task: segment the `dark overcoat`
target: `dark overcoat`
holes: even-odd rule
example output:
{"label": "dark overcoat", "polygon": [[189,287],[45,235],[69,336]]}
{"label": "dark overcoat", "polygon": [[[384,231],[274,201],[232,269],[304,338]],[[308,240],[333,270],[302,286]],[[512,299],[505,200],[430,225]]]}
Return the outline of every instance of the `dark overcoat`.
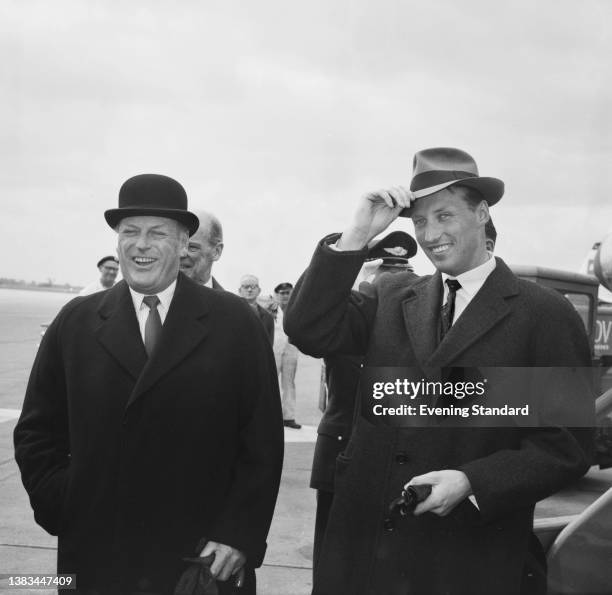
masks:
{"label": "dark overcoat", "polygon": [[256,305],[257,314],[268,336],[271,346],[274,342],[274,319],[272,315],[265,309],[261,305],[257,304]]}
{"label": "dark overcoat", "polygon": [[[400,428],[378,423],[362,409],[345,452],[338,457],[334,500],[314,583],[315,595],[397,595],[518,593],[531,535],[534,504],[586,472],[589,466],[592,431],[588,427],[570,430],[564,427],[462,427],[459,421],[433,417],[427,427]],[[351,287],[367,251],[334,252],[324,241],[317,249],[311,263],[294,290],[285,320],[285,330],[302,352],[319,357],[338,352],[365,356],[364,368],[379,369],[408,366],[416,370],[417,377],[429,378],[447,367],[471,367],[590,366],[590,352],[584,328],[576,312],[561,295],[515,277],[499,258],[496,267],[440,344],[437,340],[442,289],[440,273],[415,280],[403,274],[390,276],[366,293],[351,293]],[[479,510],[466,498],[447,518],[429,513],[397,519],[390,518],[387,505],[400,494],[403,484],[414,476],[441,469],[461,469],[470,481]],[[593,393],[587,378],[579,374],[568,383],[557,382],[553,373],[549,379],[553,398],[566,406],[569,400],[576,416],[585,427],[593,417]]]}
{"label": "dark overcoat", "polygon": [[[363,359],[361,356],[356,356],[335,354],[324,358],[325,370],[325,381],[327,389],[327,403],[317,429],[317,438],[314,452],[310,483],[311,488],[330,492],[334,492],[334,482],[336,458],[346,447],[351,434],[354,417],[356,397]],[[418,278],[412,273],[407,271],[405,279]],[[367,292],[368,285],[361,283],[360,288]]]}
{"label": "dark overcoat", "polygon": [[310,488],[333,492],[336,459],[339,453],[345,450],[352,429],[355,401],[361,368],[361,357],[341,355],[333,355],[325,358],[325,380],[327,387],[327,403],[322,417],[317,429],[317,438],[314,452],[310,483]]}
{"label": "dark overcoat", "polygon": [[170,592],[183,567],[182,556],[191,555],[202,537],[235,547],[246,553],[249,567],[261,565],[279,484],[283,450],[283,432],[276,370],[269,341],[259,321],[241,298],[201,286],[180,274],[156,352],[147,360],[129,289],[124,281],[107,291],[70,301],[53,321],[43,339],[31,373],[21,416],[15,430],[16,457],[38,524],[58,538],[58,572],[76,573],[79,587],[94,587],[103,592],[127,592],[137,587],[144,591]]}

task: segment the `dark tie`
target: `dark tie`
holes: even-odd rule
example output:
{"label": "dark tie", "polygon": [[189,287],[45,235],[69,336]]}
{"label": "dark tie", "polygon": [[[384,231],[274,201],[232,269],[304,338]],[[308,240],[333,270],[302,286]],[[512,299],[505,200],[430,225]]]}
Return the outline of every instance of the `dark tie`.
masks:
{"label": "dark tie", "polygon": [[145,325],[144,342],[147,355],[150,357],[159,341],[162,328],[161,319],[157,307],[160,302],[159,298],[155,295],[151,296],[145,296],[142,301],[149,307],[149,313]]}
{"label": "dark tie", "polygon": [[441,313],[441,337],[444,337],[452,325],[455,311],[455,304],[456,292],[461,288],[461,284],[455,279],[447,278],[445,282],[449,290],[446,303],[443,305]]}

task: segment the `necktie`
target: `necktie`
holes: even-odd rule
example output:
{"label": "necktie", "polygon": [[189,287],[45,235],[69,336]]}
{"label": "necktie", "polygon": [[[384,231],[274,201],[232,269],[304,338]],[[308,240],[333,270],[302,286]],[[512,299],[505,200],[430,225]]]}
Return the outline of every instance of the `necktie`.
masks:
{"label": "necktie", "polygon": [[443,305],[441,315],[441,337],[444,337],[452,325],[455,309],[455,299],[457,290],[461,288],[461,284],[455,279],[446,279],[446,283],[449,290],[446,303]]}
{"label": "necktie", "polygon": [[145,325],[144,342],[147,355],[150,357],[158,343],[162,327],[161,319],[157,307],[160,302],[159,298],[155,295],[151,296],[145,296],[142,301],[149,307],[149,313]]}

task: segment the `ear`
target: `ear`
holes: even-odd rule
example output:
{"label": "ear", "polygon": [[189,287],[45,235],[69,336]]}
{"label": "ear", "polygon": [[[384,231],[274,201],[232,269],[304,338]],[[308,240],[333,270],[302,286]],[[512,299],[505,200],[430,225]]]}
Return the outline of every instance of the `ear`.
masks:
{"label": "ear", "polygon": [[213,252],[213,256],[212,260],[215,261],[219,260],[222,254],[224,246],[223,242],[219,242],[219,243],[215,245]]}
{"label": "ear", "polygon": [[484,199],[478,206],[476,210],[477,215],[479,222],[484,225],[488,222],[490,218],[489,207],[487,202]]}

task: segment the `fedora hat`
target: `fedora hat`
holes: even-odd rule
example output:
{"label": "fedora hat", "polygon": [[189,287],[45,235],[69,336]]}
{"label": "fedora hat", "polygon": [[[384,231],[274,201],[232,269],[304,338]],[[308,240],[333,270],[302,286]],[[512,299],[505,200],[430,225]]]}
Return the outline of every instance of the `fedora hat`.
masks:
{"label": "fedora hat", "polygon": [[[422,150],[416,153],[413,160],[413,175],[410,188],[416,200],[433,194],[443,189],[456,184],[473,188],[479,192],[490,206],[496,204],[504,194],[504,183],[500,179],[489,177],[480,177],[477,165],[472,156],[457,148],[440,147]],[[404,209],[400,216],[410,216],[410,209]]]}
{"label": "fedora hat", "polygon": [[157,174],[142,174],[133,177],[124,182],[119,191],[118,208],[106,210],[104,214],[107,223],[114,229],[121,220],[126,217],[145,215],[169,218],[178,221],[187,227],[190,236],[196,232],[200,223],[197,216],[187,210],[187,195],[182,185],[172,178]]}

